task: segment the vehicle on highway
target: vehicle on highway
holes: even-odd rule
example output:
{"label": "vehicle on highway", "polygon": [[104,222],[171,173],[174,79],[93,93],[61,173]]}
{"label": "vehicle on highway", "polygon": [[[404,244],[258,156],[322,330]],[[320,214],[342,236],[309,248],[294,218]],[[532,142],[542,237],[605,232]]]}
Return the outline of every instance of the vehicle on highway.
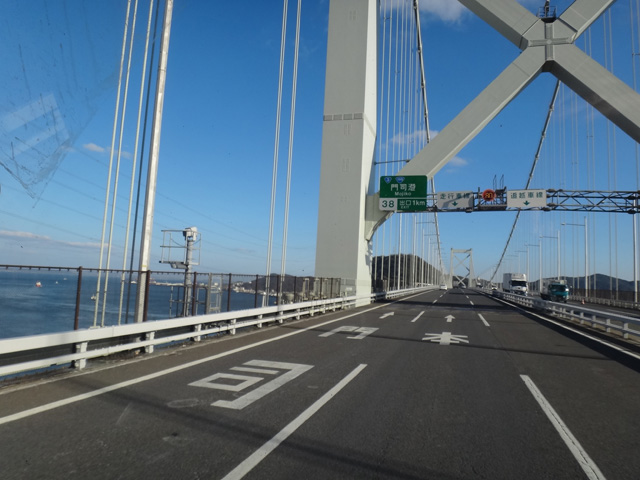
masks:
{"label": "vehicle on highway", "polygon": [[447,288],[448,288],[446,284],[441,284],[439,287],[440,290],[447,290]]}
{"label": "vehicle on highway", "polygon": [[541,298],[545,300],[549,300],[554,301],[567,303],[570,292],[565,280],[545,279],[543,282],[543,287],[540,294]]}
{"label": "vehicle on highway", "polygon": [[522,273],[504,273],[503,278],[503,284],[502,288],[504,292],[518,294],[523,295],[527,295],[527,281],[526,274]]}

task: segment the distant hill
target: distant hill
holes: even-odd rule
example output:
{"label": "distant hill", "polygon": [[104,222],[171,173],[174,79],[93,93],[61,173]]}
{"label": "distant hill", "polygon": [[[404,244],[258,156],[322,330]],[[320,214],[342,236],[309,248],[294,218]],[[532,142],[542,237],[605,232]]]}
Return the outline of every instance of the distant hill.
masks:
{"label": "distant hill", "polygon": [[[602,274],[589,275],[589,288],[591,289],[607,291],[612,290],[617,290],[621,292],[634,292],[633,281],[630,281]],[[577,289],[584,289],[584,276],[572,277],[568,277],[562,276],[561,278],[567,282],[567,284]],[[538,288],[538,281],[530,282],[530,287],[536,291]]]}

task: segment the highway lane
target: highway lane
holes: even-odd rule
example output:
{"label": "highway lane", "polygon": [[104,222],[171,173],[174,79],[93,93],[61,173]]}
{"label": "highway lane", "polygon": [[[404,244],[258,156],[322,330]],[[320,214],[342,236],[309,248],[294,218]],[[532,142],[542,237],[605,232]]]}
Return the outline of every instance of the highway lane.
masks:
{"label": "highway lane", "polygon": [[[587,339],[548,327],[543,321],[471,290],[456,289],[425,294],[394,303],[320,317],[189,348],[180,348],[139,361],[22,389],[8,389],[0,394],[0,470],[5,478],[222,478],[336,478],[536,478],[637,478],[640,467],[638,453],[640,378],[636,364],[619,362]],[[545,412],[545,398],[563,424],[558,431]],[[52,402],[75,397],[79,401],[56,407]],[[99,395],[87,397],[100,389],[112,389]]]}

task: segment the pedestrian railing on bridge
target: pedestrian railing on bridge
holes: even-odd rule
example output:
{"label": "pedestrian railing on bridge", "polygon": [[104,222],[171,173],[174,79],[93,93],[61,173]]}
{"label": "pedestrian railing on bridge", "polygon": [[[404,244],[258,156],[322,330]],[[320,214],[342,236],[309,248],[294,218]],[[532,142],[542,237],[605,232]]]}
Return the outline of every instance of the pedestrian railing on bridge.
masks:
{"label": "pedestrian railing on bridge", "polygon": [[138,352],[151,353],[158,346],[188,341],[199,342],[202,338],[236,333],[238,329],[261,328],[267,324],[282,323],[286,320],[296,319],[330,311],[342,310],[372,302],[390,299],[437,288],[431,286],[371,294],[367,296],[348,296],[219,313],[78,330],[42,335],[34,335],[0,340],[0,379],[20,373],[37,371],[55,366],[70,365],[76,368],[86,367],[87,360],[127,352]]}

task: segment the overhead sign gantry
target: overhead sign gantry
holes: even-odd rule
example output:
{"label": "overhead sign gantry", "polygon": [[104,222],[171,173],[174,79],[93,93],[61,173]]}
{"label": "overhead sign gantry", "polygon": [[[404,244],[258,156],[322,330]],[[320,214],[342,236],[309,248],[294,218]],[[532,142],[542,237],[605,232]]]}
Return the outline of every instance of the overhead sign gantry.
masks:
{"label": "overhead sign gantry", "polygon": [[[409,212],[450,212],[523,211],[577,211],[634,214],[640,212],[640,191],[576,191],[557,189],[527,189],[509,190],[505,188],[495,190],[491,189],[472,191],[452,191],[432,193],[426,193],[426,176],[410,176],[402,177],[385,176],[380,179],[380,210],[400,213]],[[419,178],[423,178],[425,182],[423,191],[421,184]]]}

